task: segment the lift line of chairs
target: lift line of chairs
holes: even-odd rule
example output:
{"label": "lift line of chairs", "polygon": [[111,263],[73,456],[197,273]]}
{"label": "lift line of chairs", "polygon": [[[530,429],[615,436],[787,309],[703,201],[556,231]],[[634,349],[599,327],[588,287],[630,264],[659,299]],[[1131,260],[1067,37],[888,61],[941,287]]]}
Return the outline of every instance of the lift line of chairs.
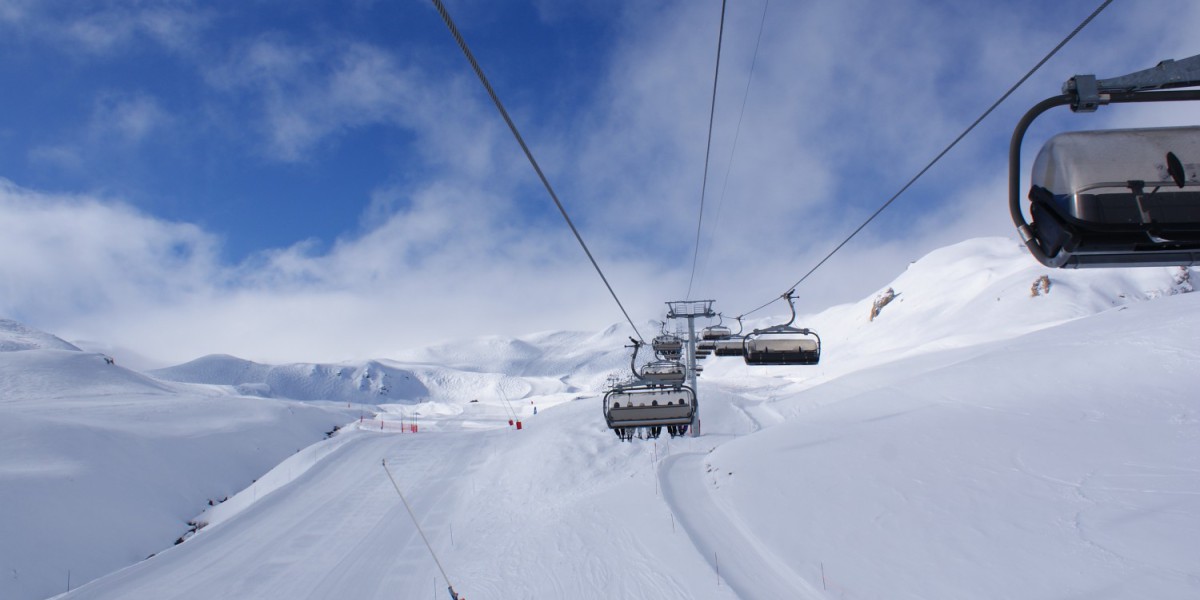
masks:
{"label": "lift line of chairs", "polygon": [[[1073,112],[1088,113],[1108,104],[1200,101],[1200,89],[1174,89],[1200,87],[1200,59],[1199,55],[1184,59],[1164,61],[1152,68],[1109,79],[1098,79],[1093,75],[1076,75],[1063,84],[1063,93],[1043,100],[1028,111],[1016,125],[1009,147],[1009,207],[1012,220],[1029,251],[1041,263],[1052,268],[1093,268],[1143,266],[1187,266],[1200,264],[1200,125],[1166,127],[1063,132],[1052,137],[1043,145],[1032,166],[1028,221],[1019,201],[1021,150],[1025,134],[1035,119],[1053,107],[1068,106]],[[665,332],[652,342],[657,359],[636,370],[639,342],[633,341],[632,380],[614,384],[604,397],[605,420],[622,440],[629,440],[640,426],[656,438],[664,425],[672,435],[684,435],[696,417],[696,392],[686,384],[686,369],[681,361],[685,340]],[[721,323],[702,329],[695,356],[742,356],[748,365],[814,365],[820,360],[821,338],[810,329],[793,327],[796,316],[793,289],[786,294],[793,316],[786,324],[757,329],[743,336],[740,317],[737,334]]]}
{"label": "lift line of chairs", "polygon": [[633,352],[630,365],[633,376],[630,380],[614,384],[603,398],[603,408],[607,425],[623,441],[631,440],[640,427],[652,438],[658,438],[664,426],[672,437],[685,435],[695,419],[696,411],[696,396],[694,390],[685,384],[686,371],[677,354],[675,359],[668,359],[655,345],[657,359],[644,365],[640,372],[635,365],[641,342],[631,338]]}
{"label": "lift line of chairs", "polygon": [[[664,426],[672,437],[685,435],[695,421],[697,402],[695,390],[686,384],[686,367],[681,360],[685,341],[681,337],[664,332],[650,343],[657,358],[638,369],[635,362],[642,343],[632,338],[631,379],[613,384],[603,398],[603,408],[607,425],[624,441],[631,440],[640,429],[652,438],[658,438]],[[720,356],[742,356],[747,365],[817,365],[820,354],[820,338],[812,330],[793,327],[796,316],[794,304],[794,289],[785,294],[792,312],[791,319],[785,324],[758,329],[742,336],[741,318],[737,335],[722,324],[703,328],[696,350],[696,359],[704,359],[710,352]],[[702,372],[702,367],[696,366],[697,373]]]}

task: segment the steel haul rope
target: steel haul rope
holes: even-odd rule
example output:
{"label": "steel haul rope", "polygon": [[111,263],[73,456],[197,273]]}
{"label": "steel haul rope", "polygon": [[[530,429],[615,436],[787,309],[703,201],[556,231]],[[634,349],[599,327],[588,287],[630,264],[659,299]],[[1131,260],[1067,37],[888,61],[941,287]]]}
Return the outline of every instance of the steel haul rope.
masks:
{"label": "steel haul rope", "polygon": [[712,137],[720,62],[721,49],[726,8],[726,0],[722,0],[722,5],[717,48],[716,64],[714,70],[713,84],[705,159],[703,174],[700,207],[697,225],[696,238],[693,257],[693,263],[686,297],[690,298],[695,275],[698,258],[701,234],[701,226],[703,221],[704,205]]}
{"label": "steel haul rope", "polygon": [[435,6],[455,40],[506,123],[575,237],[638,338],[642,338],[636,326],[618,297],[574,224],[511,118],[466,43],[441,0],[431,0]]}
{"label": "steel haul rope", "polygon": [[[803,282],[824,264],[908,189],[954,147],[1030,77],[1104,10],[1114,0],[1105,0],[1099,6],[1032,68],[1011,87],[943,150],[848,236],[823,258],[802,277],[787,289],[793,290]],[[745,317],[766,307],[783,297],[781,295],[749,311],[742,313],[741,317]]]}
{"label": "steel haul rope", "polygon": [[699,268],[699,280],[703,281],[706,269],[718,229],[716,225],[719,221],[725,199],[733,163],[749,93],[756,65],[765,23],[769,0],[765,0],[755,46],[745,89],[731,148],[722,188],[712,221],[714,225],[712,227],[713,233],[709,239],[705,254],[705,259]]}
{"label": "steel haul rope", "polygon": [[417,530],[434,560],[449,588],[452,597],[458,597],[441,563],[428,540],[412,510],[391,473],[386,463],[386,459],[382,459],[381,463],[383,467],[413,522]]}

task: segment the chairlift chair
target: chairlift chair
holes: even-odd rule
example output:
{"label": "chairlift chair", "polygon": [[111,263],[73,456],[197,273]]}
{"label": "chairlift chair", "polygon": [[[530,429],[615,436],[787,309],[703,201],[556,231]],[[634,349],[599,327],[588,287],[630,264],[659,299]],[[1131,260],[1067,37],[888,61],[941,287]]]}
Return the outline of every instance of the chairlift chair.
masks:
{"label": "chairlift chair", "polygon": [[817,365],[820,357],[820,340],[816,333],[809,329],[781,325],[753,331],[744,341],[744,360],[747,365]]}
{"label": "chairlift chair", "polygon": [[1200,86],[1200,55],[1178,61],[1165,61],[1153,69],[1102,81],[1090,75],[1073,77],[1064,86],[1064,94],[1046,99],[1027,112],[1015,128],[1009,151],[1009,202],[1012,219],[1031,254],[1045,266],[1071,268],[1141,266],[1174,266],[1200,264],[1200,126],[1066,132],[1047,140],[1034,162],[1028,199],[1031,222],[1026,221],[1019,202],[1021,146],[1025,132],[1036,117],[1053,107],[1067,105],[1075,112],[1093,112],[1100,104],[1200,100],[1200,90],[1162,90],[1161,88]]}
{"label": "chairlift chair", "polygon": [[744,356],[744,336],[741,334],[744,328],[742,322],[741,317],[738,317],[739,331],[723,338],[711,341],[714,355],[723,357],[730,356]]}
{"label": "chairlift chair", "polygon": [[723,325],[723,315],[718,313],[719,320],[718,324],[706,327],[702,329],[700,337],[702,341],[713,341],[723,339],[730,337],[732,333],[729,327]]}
{"label": "chairlift chair", "polygon": [[716,341],[715,344],[713,354],[720,357],[731,356],[744,356],[744,336],[733,336],[728,338]]}
{"label": "chairlift chair", "polygon": [[793,299],[794,289],[785,294],[792,312],[792,316],[788,323],[754,330],[743,339],[744,360],[747,365],[814,365],[819,363],[821,345],[819,336],[812,330],[805,328],[797,328],[792,326],[796,316]]}
{"label": "chairlift chair", "polygon": [[692,423],[696,409],[695,392],[688,386],[671,387],[640,385],[633,386],[618,386],[608,391],[603,399],[606,422],[611,429],[671,425],[688,425]]}
{"label": "chairlift chair", "polygon": [[683,364],[677,361],[667,360],[658,360],[643,365],[640,374],[641,379],[654,384],[675,386],[682,385],[686,378],[686,370]]}
{"label": "chairlift chair", "polygon": [[665,333],[655,337],[652,341],[652,348],[656,355],[668,360],[679,358],[682,354],[684,344],[682,338],[672,334]]}

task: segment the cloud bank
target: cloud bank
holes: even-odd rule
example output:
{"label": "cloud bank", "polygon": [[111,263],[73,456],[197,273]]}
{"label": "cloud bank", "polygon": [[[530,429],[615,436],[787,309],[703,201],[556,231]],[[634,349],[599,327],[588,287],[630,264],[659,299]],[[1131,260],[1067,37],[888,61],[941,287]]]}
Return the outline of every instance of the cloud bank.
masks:
{"label": "cloud bank", "polygon": [[[101,66],[155,48],[188,74],[186,99],[145,85],[98,84],[78,128],[29,134],[29,161],[62,185],[27,185],[14,173],[0,187],[0,313],[67,337],[103,340],[175,363],[218,351],[263,361],[361,359],[461,337],[555,329],[598,329],[624,320],[487,99],[430,8],[403,7],[410,37],[390,45],[341,23],[304,31],[242,23],[238,12],[200,9],[188,2],[112,3],[92,12],[66,2],[61,18],[33,3],[0,2],[0,27],[23,33],[8,44],[26,48],[73,39],[70,61]],[[757,57],[753,56],[764,3],[734,4],[727,22],[698,268],[692,273],[719,10],[708,3],[623,3],[607,11],[588,1],[576,12],[540,1],[532,6],[541,32],[570,49],[569,27],[589,24],[588,71],[572,70],[568,58],[513,65],[497,54],[480,56],[498,91],[636,323],[662,316],[665,301],[691,296],[718,299],[718,309],[736,315],[773,298],[807,272],[1091,10],[1091,2],[976,4],[931,8],[925,2],[857,0],[837,3],[770,3]],[[1007,139],[1018,116],[1075,72],[1123,73],[1198,52],[1182,23],[1200,24],[1200,8],[1181,0],[1156,0],[1147,7],[1113,6],[917,185],[798,289],[802,313],[870,294],[927,251],[968,237],[1009,233],[1004,176]],[[324,195],[319,214],[349,215],[352,226],[318,235],[291,225],[319,208],[291,199],[296,189],[257,184],[243,193],[252,206],[187,190],[220,207],[195,219],[176,216],[194,202],[140,186],[135,167],[114,187],[112,176],[87,178],[108,157],[153,173],[155,154],[182,157],[199,171],[224,161],[294,179],[336,163],[348,191]],[[1195,109],[1053,116],[1044,129],[1195,122]],[[497,49],[493,34],[463,26],[478,52]],[[1138,17],[1146,11],[1174,15],[1175,27],[1163,28]],[[353,171],[369,160],[387,172],[367,178]],[[245,242],[259,234],[286,242],[256,247]],[[202,160],[201,143],[229,156]],[[451,8],[473,23],[471,3]]]}

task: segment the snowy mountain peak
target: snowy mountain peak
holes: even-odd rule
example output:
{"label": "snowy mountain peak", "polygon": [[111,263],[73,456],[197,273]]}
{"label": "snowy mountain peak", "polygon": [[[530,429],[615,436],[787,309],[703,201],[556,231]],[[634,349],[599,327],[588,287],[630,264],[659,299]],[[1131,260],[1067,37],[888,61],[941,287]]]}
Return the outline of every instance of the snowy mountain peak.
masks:
{"label": "snowy mountain peak", "polygon": [[243,395],[299,400],[323,400],[369,404],[396,402],[410,402],[426,398],[430,392],[411,371],[386,365],[378,361],[338,364],[299,363],[280,365],[265,365],[228,355],[218,354],[203,357],[181,365],[152,371],[153,376],[171,381],[234,386]]}
{"label": "snowy mountain peak", "polygon": [[6,319],[0,319],[0,352],[6,352],[43,349],[51,349],[79,351],[79,348],[53,335],[27,326],[14,320]]}
{"label": "snowy mountain peak", "polygon": [[806,372],[832,376],[870,364],[941,348],[958,347],[1020,336],[1026,333],[1126,305],[1188,292],[1192,289],[1191,268],[1171,267],[1078,270],[1050,269],[1039,265],[1016,240],[1002,237],[975,238],[936,250],[912,263],[892,281],[858,302],[837,306],[798,319],[800,325],[819,331],[824,345],[822,363],[829,363]]}

